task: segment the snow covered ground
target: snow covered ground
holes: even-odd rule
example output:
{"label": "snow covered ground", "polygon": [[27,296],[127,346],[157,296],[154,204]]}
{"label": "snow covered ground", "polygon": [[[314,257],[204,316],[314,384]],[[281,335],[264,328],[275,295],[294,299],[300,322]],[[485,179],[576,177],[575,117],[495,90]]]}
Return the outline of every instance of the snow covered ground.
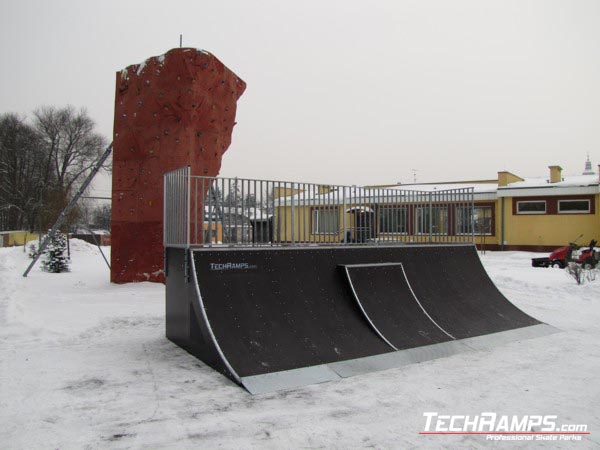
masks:
{"label": "snow covered ground", "polygon": [[[0,447],[5,448],[348,448],[474,448],[486,446],[497,448],[600,448],[600,279],[580,287],[560,269],[532,269],[529,258],[536,255],[522,252],[490,253],[482,256],[485,267],[504,294],[527,313],[562,330],[558,334],[505,345],[486,352],[470,352],[443,359],[274,394],[252,396],[167,340],[164,335],[164,286],[150,283],[110,285],[108,270],[96,248],[81,241],[72,241],[72,273],[47,275],[36,266],[27,279],[21,276],[29,261],[21,248],[0,248]],[[474,416],[486,412],[510,415],[556,415],[558,424],[587,424],[591,434],[576,442],[487,442],[485,436],[419,435],[425,426],[424,411]]]}

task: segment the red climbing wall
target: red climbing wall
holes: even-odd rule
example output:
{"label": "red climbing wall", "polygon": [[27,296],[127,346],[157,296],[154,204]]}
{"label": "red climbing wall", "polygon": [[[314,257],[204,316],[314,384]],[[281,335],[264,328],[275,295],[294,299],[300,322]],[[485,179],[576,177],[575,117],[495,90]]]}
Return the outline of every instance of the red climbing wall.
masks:
{"label": "red climbing wall", "polygon": [[119,283],[138,281],[164,282],[162,234],[163,196],[163,173],[189,164],[193,175],[216,176],[220,169],[222,156],[229,146],[236,113],[236,102],[245,90],[246,84],[209,52],[188,48],[171,50],[163,55],[147,59],[144,63],[130,66],[117,74],[115,104],[112,203],[112,230],[111,281]]}

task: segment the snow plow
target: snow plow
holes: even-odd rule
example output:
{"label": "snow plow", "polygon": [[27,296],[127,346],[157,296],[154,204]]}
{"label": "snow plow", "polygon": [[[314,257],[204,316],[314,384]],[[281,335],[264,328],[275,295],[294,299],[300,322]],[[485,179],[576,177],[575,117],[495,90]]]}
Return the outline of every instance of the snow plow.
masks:
{"label": "snow plow", "polygon": [[586,269],[596,268],[600,260],[600,250],[596,248],[597,241],[592,239],[587,247],[579,247],[576,243],[572,242],[567,246],[560,247],[554,250],[548,257],[532,258],[532,267],[544,267],[565,268],[571,262],[579,264]]}

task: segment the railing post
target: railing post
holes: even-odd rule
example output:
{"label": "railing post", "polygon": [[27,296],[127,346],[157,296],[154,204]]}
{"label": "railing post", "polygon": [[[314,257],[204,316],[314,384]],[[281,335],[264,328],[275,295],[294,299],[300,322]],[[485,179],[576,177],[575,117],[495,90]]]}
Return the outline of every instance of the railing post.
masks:
{"label": "railing post", "polygon": [[170,227],[168,222],[167,207],[170,203],[170,199],[168,195],[167,187],[168,185],[167,180],[169,176],[167,173],[163,177],[163,198],[164,196],[163,203],[163,247],[167,247],[169,240],[168,234],[170,230]]}
{"label": "railing post", "polygon": [[472,238],[471,242],[475,245],[475,232],[474,211],[474,188],[470,188],[471,202],[471,220]]}
{"label": "railing post", "polygon": [[191,210],[191,167],[187,165],[186,176],[187,190],[186,195],[187,193],[186,218],[186,248],[190,248],[191,216],[190,214]]}
{"label": "railing post", "polygon": [[291,241],[292,245],[295,244],[295,202],[294,197],[295,183],[291,183]]}
{"label": "railing post", "polygon": [[432,241],[432,231],[433,219],[432,200],[432,192],[429,192],[429,243],[433,242]]}
{"label": "railing post", "polygon": [[348,244],[347,239],[347,216],[346,212],[347,208],[346,193],[346,188],[342,186],[343,198],[343,207],[342,211],[343,225],[343,242],[346,246]]}

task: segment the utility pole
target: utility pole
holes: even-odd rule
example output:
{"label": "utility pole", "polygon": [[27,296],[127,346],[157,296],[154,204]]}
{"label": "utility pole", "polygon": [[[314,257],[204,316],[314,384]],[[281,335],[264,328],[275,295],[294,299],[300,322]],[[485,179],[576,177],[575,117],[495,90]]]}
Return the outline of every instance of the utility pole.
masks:
{"label": "utility pole", "polygon": [[417,182],[417,175],[418,169],[411,169],[413,173],[413,184],[416,184]]}

